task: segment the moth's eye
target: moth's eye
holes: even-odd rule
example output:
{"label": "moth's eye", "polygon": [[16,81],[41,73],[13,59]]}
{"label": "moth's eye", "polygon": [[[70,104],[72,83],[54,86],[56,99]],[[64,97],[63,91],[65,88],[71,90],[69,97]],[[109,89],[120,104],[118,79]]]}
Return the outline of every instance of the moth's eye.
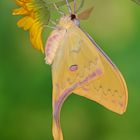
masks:
{"label": "moth's eye", "polygon": [[71,20],[72,20],[76,19],[76,15],[75,14],[71,14]]}
{"label": "moth's eye", "polygon": [[78,70],[78,65],[71,65],[69,68],[70,71],[74,71]]}

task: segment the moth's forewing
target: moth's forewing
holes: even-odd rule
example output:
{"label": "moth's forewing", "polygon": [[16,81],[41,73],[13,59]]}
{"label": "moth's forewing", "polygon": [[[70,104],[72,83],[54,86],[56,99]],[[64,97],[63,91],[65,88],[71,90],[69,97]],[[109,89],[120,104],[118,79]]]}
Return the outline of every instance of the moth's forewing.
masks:
{"label": "moth's forewing", "polygon": [[88,98],[99,103],[100,104],[113,111],[117,113],[122,114],[125,112],[127,106],[128,98],[128,93],[126,84],[124,79],[122,75],[118,69],[110,59],[103,51],[88,34],[87,35],[93,44],[93,48],[94,46],[96,48],[99,55],[104,68],[104,72],[103,76],[97,79],[98,80],[93,80],[86,84],[82,87],[76,90],[75,93]]}

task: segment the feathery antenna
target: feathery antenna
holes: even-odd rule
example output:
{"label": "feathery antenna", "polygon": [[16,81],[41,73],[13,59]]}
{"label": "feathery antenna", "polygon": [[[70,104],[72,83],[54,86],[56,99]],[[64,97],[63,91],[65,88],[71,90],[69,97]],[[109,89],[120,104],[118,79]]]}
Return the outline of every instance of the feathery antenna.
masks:
{"label": "feathery antenna", "polygon": [[59,13],[62,15],[65,15],[64,12],[59,9],[55,3],[53,3],[54,7],[58,12]]}
{"label": "feathery antenna", "polygon": [[72,10],[70,5],[68,1],[69,0],[66,0],[66,3],[70,14],[72,14]]}
{"label": "feathery antenna", "polygon": [[76,12],[77,0],[74,0],[74,14],[76,14]]}

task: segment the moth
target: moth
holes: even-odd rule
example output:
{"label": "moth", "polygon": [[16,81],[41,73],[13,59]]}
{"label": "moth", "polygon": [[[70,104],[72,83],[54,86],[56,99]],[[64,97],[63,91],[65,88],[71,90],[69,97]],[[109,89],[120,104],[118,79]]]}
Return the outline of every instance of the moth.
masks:
{"label": "moth", "polygon": [[52,129],[54,140],[63,140],[63,136],[60,123],[60,114],[61,108],[64,102],[72,93],[85,97],[98,103],[102,105],[108,109],[119,114],[123,114],[126,110],[128,99],[128,93],[126,83],[122,75],[118,69],[108,56],[104,52],[96,43],[89,34],[83,31],[80,27],[80,20],[88,18],[92,12],[93,8],[88,9],[77,15],[77,2],[78,1],[74,0],[74,6],[73,11],[70,4],[68,0],[66,0],[66,4],[68,8],[69,14],[63,14],[56,6],[56,8],[62,15],[57,24],[53,28],[53,30],[48,38],[46,43],[44,53],[45,51],[45,62],[50,65],[51,65],[52,69],[53,93],[52,99],[53,113],[53,127]]}

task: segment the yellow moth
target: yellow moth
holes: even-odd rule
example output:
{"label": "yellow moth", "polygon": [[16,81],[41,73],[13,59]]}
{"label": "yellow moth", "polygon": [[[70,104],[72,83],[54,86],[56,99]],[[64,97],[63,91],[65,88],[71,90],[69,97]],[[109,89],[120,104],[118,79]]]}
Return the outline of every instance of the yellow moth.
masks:
{"label": "yellow moth", "polygon": [[[54,140],[63,140],[63,136],[60,123],[60,111],[63,104],[67,97],[73,93],[85,97],[98,103],[102,105],[108,109],[119,114],[123,114],[125,111],[127,106],[128,96],[127,87],[124,79],[122,75],[118,69],[110,59],[88,34],[84,32],[80,27],[80,19],[87,19],[89,16],[93,8],[88,9],[81,13],[82,14],[77,14],[76,5],[76,0],[74,0],[74,11],[72,11],[71,7],[68,1],[69,0],[65,0],[69,11],[68,15],[63,14],[59,21],[50,35],[47,40],[45,48],[45,59],[46,63],[52,65],[53,90],[52,105],[53,103],[53,134]],[[55,6],[57,10],[61,13],[57,7]]]}
{"label": "yellow moth", "polygon": [[70,13],[69,15],[65,15],[60,18],[59,22],[56,26],[56,29],[53,30],[47,41],[45,51],[46,57],[45,59],[47,64],[52,64],[53,89],[53,135],[55,140],[63,140],[63,137],[60,125],[60,121],[59,118],[61,107],[66,98],[72,93],[80,95],[97,102],[107,108],[117,113],[122,114],[125,112],[127,104],[127,87],[124,79],[122,75],[115,65],[112,62],[109,58],[98,46],[95,42],[88,34],[83,32],[79,26],[80,21],[78,17],[85,19],[88,15],[90,10],[87,10],[78,16],[75,12],[73,13],[68,2],[67,3]]}

